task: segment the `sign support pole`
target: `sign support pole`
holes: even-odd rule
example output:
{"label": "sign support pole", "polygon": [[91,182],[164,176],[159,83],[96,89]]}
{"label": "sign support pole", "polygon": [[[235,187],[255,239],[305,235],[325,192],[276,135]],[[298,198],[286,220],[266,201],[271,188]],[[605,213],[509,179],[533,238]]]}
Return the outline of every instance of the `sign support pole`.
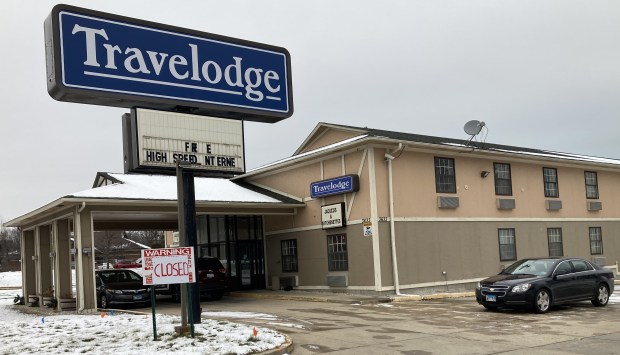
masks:
{"label": "sign support pole", "polygon": [[[194,173],[190,170],[183,171],[182,167],[183,192],[185,241],[186,246],[194,248],[195,253],[192,262],[195,266],[198,252],[197,243],[196,212],[194,178]],[[189,308],[189,312],[192,312],[191,324],[197,323],[201,323],[201,314],[200,299],[199,280],[196,280],[188,285],[188,290],[191,294],[188,300],[192,304]]]}
{"label": "sign support pole", "polygon": [[[196,214],[194,176],[193,172],[189,171],[184,171],[184,167],[191,165],[187,162],[183,161],[177,161],[176,165],[177,181],[178,208],[179,242],[181,246],[188,247],[193,247],[196,252],[197,249]],[[192,302],[188,310],[192,312],[191,323],[193,328],[193,323],[201,323],[200,313],[201,315],[199,287],[197,281],[181,288],[181,317],[182,323],[180,331],[182,334],[187,328],[187,311],[188,307],[187,302]],[[194,256],[193,264],[195,265],[196,261],[196,256]],[[191,297],[186,296],[187,292],[191,293]]]}
{"label": "sign support pole", "polygon": [[153,329],[154,341],[157,341],[156,321],[155,302],[155,285],[150,285],[151,291],[151,301],[152,309]]}
{"label": "sign support pole", "polygon": [[[185,198],[184,193],[185,191],[183,182],[182,161],[177,161],[176,166],[177,188],[178,219],[179,245],[183,247],[187,246],[187,243],[185,233],[185,215],[184,202]],[[187,307],[186,287],[179,286],[180,290],[181,310],[181,327],[179,331],[182,335],[187,326]]]}

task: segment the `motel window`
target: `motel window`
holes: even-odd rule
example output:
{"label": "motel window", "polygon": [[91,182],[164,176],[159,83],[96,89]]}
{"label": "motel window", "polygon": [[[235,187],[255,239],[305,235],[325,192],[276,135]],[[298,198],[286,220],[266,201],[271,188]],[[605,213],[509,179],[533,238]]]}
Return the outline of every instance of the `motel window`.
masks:
{"label": "motel window", "polygon": [[563,256],[562,228],[548,228],[547,231],[548,240],[549,256],[553,257],[558,256]]}
{"label": "motel window", "polygon": [[555,197],[555,198],[559,197],[557,170],[556,168],[548,168],[544,167],[543,170],[544,187],[544,191],[545,197]]}
{"label": "motel window", "polygon": [[516,260],[516,252],[515,231],[514,227],[507,229],[498,229],[499,244],[500,252],[500,261],[507,261]]}
{"label": "motel window", "polygon": [[348,262],[347,241],[346,234],[339,234],[337,235],[327,235],[328,259],[328,271],[348,271]]}
{"label": "motel window", "polygon": [[595,172],[586,171],[585,174],[585,178],[586,198],[589,199],[598,199],[599,197],[598,190],[598,186],[597,173]]}
{"label": "motel window", "polygon": [[297,239],[291,239],[289,240],[282,240],[281,243],[282,272],[297,272],[298,270],[297,244]]}
{"label": "motel window", "polygon": [[589,229],[590,251],[591,255],[599,255],[603,254],[603,249],[602,234],[601,227],[590,227]]}
{"label": "motel window", "polygon": [[435,169],[436,191],[438,193],[456,193],[455,168],[454,159],[450,158],[443,158],[435,157]]}
{"label": "motel window", "polygon": [[496,195],[512,196],[512,192],[511,173],[510,164],[494,163],[495,191]]}

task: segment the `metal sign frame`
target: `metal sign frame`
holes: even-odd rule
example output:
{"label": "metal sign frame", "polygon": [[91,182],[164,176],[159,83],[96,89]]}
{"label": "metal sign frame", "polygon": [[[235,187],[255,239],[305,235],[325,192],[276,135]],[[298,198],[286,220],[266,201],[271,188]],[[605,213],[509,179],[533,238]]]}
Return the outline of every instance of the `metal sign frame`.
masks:
{"label": "metal sign frame", "polygon": [[229,176],[245,173],[245,156],[244,125],[243,121],[137,108],[133,108],[130,114],[123,115],[123,146],[125,173],[153,173],[174,174],[176,170],[176,161],[187,163],[186,169],[194,171],[197,175],[208,176]]}
{"label": "metal sign frame", "polygon": [[45,34],[48,92],[55,100],[126,108],[141,107],[167,111],[182,110],[187,113],[271,123],[290,117],[293,113],[293,104],[290,53],[284,48],[162,24],[66,5],[56,5],[45,22]]}

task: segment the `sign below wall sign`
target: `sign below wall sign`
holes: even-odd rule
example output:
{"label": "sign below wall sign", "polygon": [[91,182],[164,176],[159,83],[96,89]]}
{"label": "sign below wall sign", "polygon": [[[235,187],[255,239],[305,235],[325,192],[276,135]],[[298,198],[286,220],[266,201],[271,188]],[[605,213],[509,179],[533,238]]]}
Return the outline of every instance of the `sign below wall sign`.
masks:
{"label": "sign below wall sign", "polygon": [[243,121],[144,109],[133,109],[131,114],[124,115],[123,133],[124,139],[125,173],[134,172],[172,173],[176,171],[176,162],[185,162],[191,164],[191,169],[197,172],[207,172],[220,174],[239,174],[245,172],[244,155]]}
{"label": "sign below wall sign", "polygon": [[115,15],[67,5],[56,5],[45,22],[45,32],[48,92],[55,100],[118,107],[142,107],[169,111],[181,108],[195,114],[273,123],[291,116],[293,112],[292,85],[289,52],[284,48]]}
{"label": "sign below wall sign", "polygon": [[373,234],[372,229],[372,223],[370,222],[363,222],[362,227],[363,225],[363,235],[365,236],[372,237]]}
{"label": "sign below wall sign", "polygon": [[310,188],[311,198],[318,198],[327,196],[359,191],[359,175],[346,175],[339,177],[311,183]]}
{"label": "sign below wall sign", "polygon": [[346,226],[345,211],[345,206],[344,202],[335,204],[327,205],[321,207],[321,217],[322,229],[338,228]]}

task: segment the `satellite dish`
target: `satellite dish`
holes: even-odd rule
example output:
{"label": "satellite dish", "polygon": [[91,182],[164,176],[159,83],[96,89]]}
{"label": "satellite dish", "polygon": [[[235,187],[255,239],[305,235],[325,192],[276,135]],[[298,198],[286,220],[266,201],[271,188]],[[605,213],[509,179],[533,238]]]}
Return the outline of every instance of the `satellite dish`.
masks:
{"label": "satellite dish", "polygon": [[485,125],[485,123],[477,120],[471,120],[465,124],[464,129],[465,133],[466,133],[473,136],[477,135]]}

